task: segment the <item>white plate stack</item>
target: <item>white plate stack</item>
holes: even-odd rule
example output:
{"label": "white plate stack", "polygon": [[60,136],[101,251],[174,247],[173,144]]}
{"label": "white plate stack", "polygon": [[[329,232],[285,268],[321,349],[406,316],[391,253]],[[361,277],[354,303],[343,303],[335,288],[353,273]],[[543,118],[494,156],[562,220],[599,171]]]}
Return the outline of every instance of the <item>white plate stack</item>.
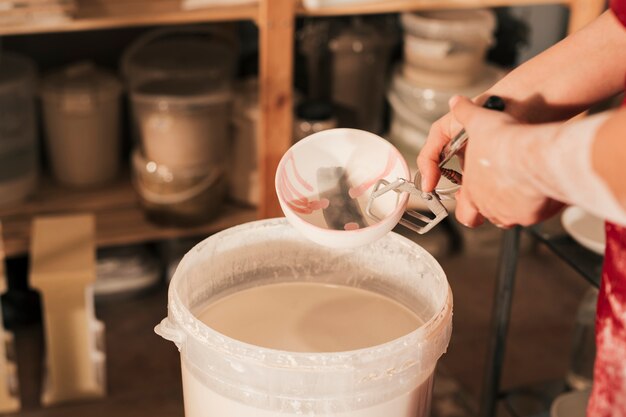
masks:
{"label": "white plate stack", "polygon": [[34,23],[38,23],[42,24],[59,22],[71,19],[75,16],[77,9],[77,4],[76,0],[0,0],[0,25],[16,25]]}
{"label": "white plate stack", "polygon": [[407,159],[412,161],[423,146],[432,123],[448,112],[448,101],[454,95],[459,94],[472,97],[482,92],[494,83],[502,76],[502,72],[485,64],[485,54],[492,42],[496,21],[493,12],[481,9],[477,10],[420,12],[403,14],[401,20],[405,32],[404,41],[404,61],[394,73],[388,93],[388,98],[392,108],[392,121],[390,133],[390,139],[403,153],[408,154]]}

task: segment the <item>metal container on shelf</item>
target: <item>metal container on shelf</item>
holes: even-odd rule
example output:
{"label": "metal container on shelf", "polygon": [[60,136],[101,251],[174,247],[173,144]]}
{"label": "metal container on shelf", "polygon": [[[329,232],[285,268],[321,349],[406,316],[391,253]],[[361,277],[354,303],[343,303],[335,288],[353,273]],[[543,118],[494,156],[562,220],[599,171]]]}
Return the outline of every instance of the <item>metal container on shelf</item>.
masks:
{"label": "metal container on shelf", "polygon": [[203,165],[179,168],[169,167],[146,158],[137,148],[132,154],[133,181],[148,218],[155,223],[179,226],[190,226],[205,223],[215,218],[218,214],[223,202],[227,186],[226,177],[221,167],[213,165]]}
{"label": "metal container on shelf", "polygon": [[383,128],[383,110],[387,71],[390,59],[393,42],[382,30],[365,22],[358,18],[354,18],[350,26],[346,27],[330,40],[329,46],[331,53],[331,99],[334,103],[352,110],[356,115],[356,123],[355,127],[379,134]]}
{"label": "metal container on shelf", "polygon": [[321,100],[307,100],[300,103],[296,108],[296,117],[294,121],[294,143],[314,133],[325,130],[335,128],[338,124],[337,119],[334,114],[334,110],[331,103]]}
{"label": "metal container on shelf", "polygon": [[34,62],[26,57],[2,52],[0,56],[0,206],[11,204],[22,200],[35,190],[38,173],[38,154],[35,101],[36,68]]}
{"label": "metal container on shelf", "polygon": [[105,183],[116,177],[119,171],[121,155],[120,110],[121,84],[113,74],[97,68],[92,63],[78,63],[51,74],[44,79],[42,89],[43,108],[48,152],[53,173],[57,180],[65,185],[76,186],[90,186]]}

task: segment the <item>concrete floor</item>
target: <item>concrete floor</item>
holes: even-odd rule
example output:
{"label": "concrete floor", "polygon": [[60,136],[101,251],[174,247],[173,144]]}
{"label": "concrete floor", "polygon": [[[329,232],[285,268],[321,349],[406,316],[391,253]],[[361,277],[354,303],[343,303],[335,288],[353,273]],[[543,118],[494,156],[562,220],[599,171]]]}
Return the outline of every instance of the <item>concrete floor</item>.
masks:
{"label": "concrete floor", "polygon": [[[153,333],[153,327],[166,313],[166,294],[163,286],[138,298],[97,304],[97,314],[107,325],[107,366],[109,395],[102,400],[42,409],[39,405],[42,348],[40,328],[34,326],[18,329],[16,335],[23,410],[13,416],[43,417],[114,416],[182,416],[182,392],[180,382],[178,352],[172,344],[161,339]],[[448,353],[440,360],[432,415],[439,417],[461,417],[474,415],[477,411],[485,361],[494,282],[501,232],[493,227],[486,226],[477,230],[463,230],[465,250],[455,256],[447,253],[447,236],[439,229],[415,239],[439,260],[447,274],[454,293],[454,328]],[[522,247],[503,381],[505,388],[562,378],[566,370],[576,307],[587,287],[586,283],[563,263],[541,246],[532,245],[529,238],[525,238]]]}
{"label": "concrete floor", "polygon": [[[567,370],[575,316],[578,305],[589,285],[575,272],[541,245],[524,236],[522,241],[502,383],[504,389],[508,389],[541,382],[559,380],[563,378]],[[446,254],[446,237],[439,233],[417,241],[430,251],[440,262],[447,275],[454,294],[454,311],[452,339],[448,351],[440,361],[440,371],[459,384],[460,396],[472,415],[477,411],[481,392],[494,291],[496,268],[500,247],[501,231],[492,226],[484,226],[476,230],[462,229],[465,245],[463,253],[451,256]],[[464,414],[448,414],[441,410],[440,416]],[[509,415],[502,409],[498,415]],[[437,402],[433,410],[437,413]]]}

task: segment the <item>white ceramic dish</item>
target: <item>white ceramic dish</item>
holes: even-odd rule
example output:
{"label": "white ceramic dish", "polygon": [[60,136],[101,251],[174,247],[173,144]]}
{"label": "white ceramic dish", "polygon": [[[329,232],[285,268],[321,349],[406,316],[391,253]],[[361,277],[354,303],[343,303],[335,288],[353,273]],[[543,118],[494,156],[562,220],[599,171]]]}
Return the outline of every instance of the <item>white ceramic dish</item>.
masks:
{"label": "white ceramic dish", "polygon": [[567,208],[563,213],[561,219],[562,225],[570,236],[584,247],[600,255],[604,255],[605,247],[605,238],[604,221],[578,207],[573,206]]}
{"label": "white ceramic dish", "polygon": [[557,397],[552,404],[550,414],[551,417],[585,417],[586,411],[590,396],[590,389],[580,391],[574,391],[562,394]]}
{"label": "white ceramic dish", "polygon": [[398,150],[386,140],[372,133],[353,129],[330,129],[312,135],[298,142],[289,149],[282,158],[277,169],[275,184],[280,205],[288,221],[307,238],[321,245],[340,248],[352,248],[373,242],[392,230],[399,221],[407,206],[408,194],[387,193],[376,200],[372,211],[382,220],[378,222],[368,217],[365,212],[369,197],[378,179],[393,181],[399,178],[409,178],[410,173],[406,162]]}

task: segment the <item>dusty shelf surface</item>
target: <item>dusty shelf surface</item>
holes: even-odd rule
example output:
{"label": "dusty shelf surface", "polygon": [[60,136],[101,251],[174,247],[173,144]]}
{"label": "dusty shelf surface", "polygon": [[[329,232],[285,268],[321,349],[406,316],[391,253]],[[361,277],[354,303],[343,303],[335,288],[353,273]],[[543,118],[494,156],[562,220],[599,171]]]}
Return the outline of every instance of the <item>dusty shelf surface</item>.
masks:
{"label": "dusty shelf surface", "polygon": [[12,257],[26,254],[29,250],[32,219],[37,216],[50,215],[60,215],[76,213],[94,213],[96,217],[96,237],[98,247],[113,246],[189,236],[205,236],[236,225],[255,220],[257,211],[253,208],[226,203],[219,216],[213,221],[200,226],[182,228],[158,226],[146,219],[137,197],[128,178],[121,178],[116,182],[105,187],[87,190],[79,190],[64,188],[48,180],[43,180],[37,193],[27,201],[20,204],[0,209],[0,219],[3,225],[3,234],[6,256]]}

